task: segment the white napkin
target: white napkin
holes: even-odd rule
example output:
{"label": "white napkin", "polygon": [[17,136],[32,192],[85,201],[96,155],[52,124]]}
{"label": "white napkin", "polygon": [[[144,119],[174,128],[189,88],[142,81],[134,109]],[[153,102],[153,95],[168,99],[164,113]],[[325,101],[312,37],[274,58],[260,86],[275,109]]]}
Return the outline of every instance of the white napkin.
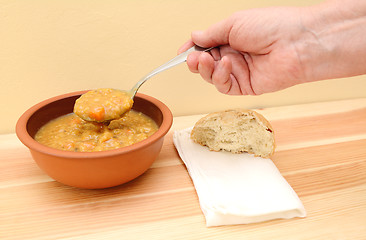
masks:
{"label": "white napkin", "polygon": [[295,192],[282,176],[271,160],[258,157],[246,153],[240,154],[235,154],[224,152],[214,152],[205,147],[193,142],[190,138],[191,128],[174,132],[173,139],[175,145],[181,158],[185,164],[192,179],[198,195],[201,208],[206,219],[206,226],[212,226],[253,223],[274,219],[282,218],[287,219],[295,217],[306,217],[306,212],[300,200]]}

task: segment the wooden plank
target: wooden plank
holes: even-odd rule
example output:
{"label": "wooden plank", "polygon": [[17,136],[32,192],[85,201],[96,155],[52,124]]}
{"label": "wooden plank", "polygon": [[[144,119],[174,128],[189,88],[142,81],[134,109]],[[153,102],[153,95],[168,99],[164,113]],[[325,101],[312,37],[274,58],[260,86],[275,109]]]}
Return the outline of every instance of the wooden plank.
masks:
{"label": "wooden plank", "polygon": [[34,162],[28,151],[19,141],[14,134],[0,135],[0,239],[366,239],[366,233],[366,139],[366,98],[344,101],[280,107],[260,110],[271,122],[275,129],[278,148],[272,160],[286,179],[298,194],[309,215],[303,219],[276,220],[253,224],[207,228],[204,219],[193,184],[173,145],[172,136],[174,130],[192,126],[202,115],[176,117],[172,128],[166,137],[161,153],[151,168],[142,176],[126,184],[113,188],[98,190],[86,190],[69,187],[54,181],[42,172]]}

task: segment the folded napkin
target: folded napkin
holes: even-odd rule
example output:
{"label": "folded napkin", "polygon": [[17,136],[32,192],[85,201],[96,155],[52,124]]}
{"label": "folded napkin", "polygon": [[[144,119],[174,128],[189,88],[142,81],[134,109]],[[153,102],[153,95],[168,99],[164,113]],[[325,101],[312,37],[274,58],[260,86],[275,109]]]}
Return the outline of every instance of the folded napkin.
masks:
{"label": "folded napkin", "polygon": [[173,140],[180,156],[187,168],[196,189],[202,211],[205,217],[207,226],[213,226],[252,223],[281,218],[287,219],[295,217],[305,217],[306,213],[304,208],[296,193],[282,176],[271,160],[258,157],[246,153],[238,154],[234,154],[226,152],[214,152],[205,147],[193,142],[190,138],[190,133],[192,128],[174,131]]}

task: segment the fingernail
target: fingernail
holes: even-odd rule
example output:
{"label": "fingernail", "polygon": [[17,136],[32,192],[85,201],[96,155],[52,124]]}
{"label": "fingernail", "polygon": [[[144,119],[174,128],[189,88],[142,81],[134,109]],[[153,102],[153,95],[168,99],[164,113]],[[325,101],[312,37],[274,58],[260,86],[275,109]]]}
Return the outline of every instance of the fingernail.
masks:
{"label": "fingernail", "polygon": [[218,65],[219,66],[217,66],[220,71],[229,72],[231,71],[230,61],[228,57],[226,56],[224,56],[220,61]]}
{"label": "fingernail", "polygon": [[227,57],[225,56],[220,60],[219,65],[220,68],[224,68],[224,66],[225,66],[227,61]]}

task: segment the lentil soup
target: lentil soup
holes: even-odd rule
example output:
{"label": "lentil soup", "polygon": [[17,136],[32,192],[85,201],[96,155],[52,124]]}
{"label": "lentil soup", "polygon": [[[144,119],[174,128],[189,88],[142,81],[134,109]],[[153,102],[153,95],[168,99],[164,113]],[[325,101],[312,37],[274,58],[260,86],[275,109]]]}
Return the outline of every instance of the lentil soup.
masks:
{"label": "lentil soup", "polygon": [[73,113],[68,114],[57,118],[44,125],[35,135],[35,140],[47,146],[61,150],[81,152],[90,152],[110,150],[128,146],[141,141],[150,136],[158,130],[158,126],[151,118],[140,112],[132,110],[124,114],[122,118],[116,120],[112,120],[109,124],[89,122],[82,119]]}
{"label": "lentil soup", "polygon": [[76,100],[74,107],[74,113],[84,120],[89,121],[98,122],[102,122],[120,118],[123,114],[131,109],[133,105],[133,101],[129,93],[115,89],[105,88],[99,88],[101,89],[92,90],[85,93],[80,98]]}

